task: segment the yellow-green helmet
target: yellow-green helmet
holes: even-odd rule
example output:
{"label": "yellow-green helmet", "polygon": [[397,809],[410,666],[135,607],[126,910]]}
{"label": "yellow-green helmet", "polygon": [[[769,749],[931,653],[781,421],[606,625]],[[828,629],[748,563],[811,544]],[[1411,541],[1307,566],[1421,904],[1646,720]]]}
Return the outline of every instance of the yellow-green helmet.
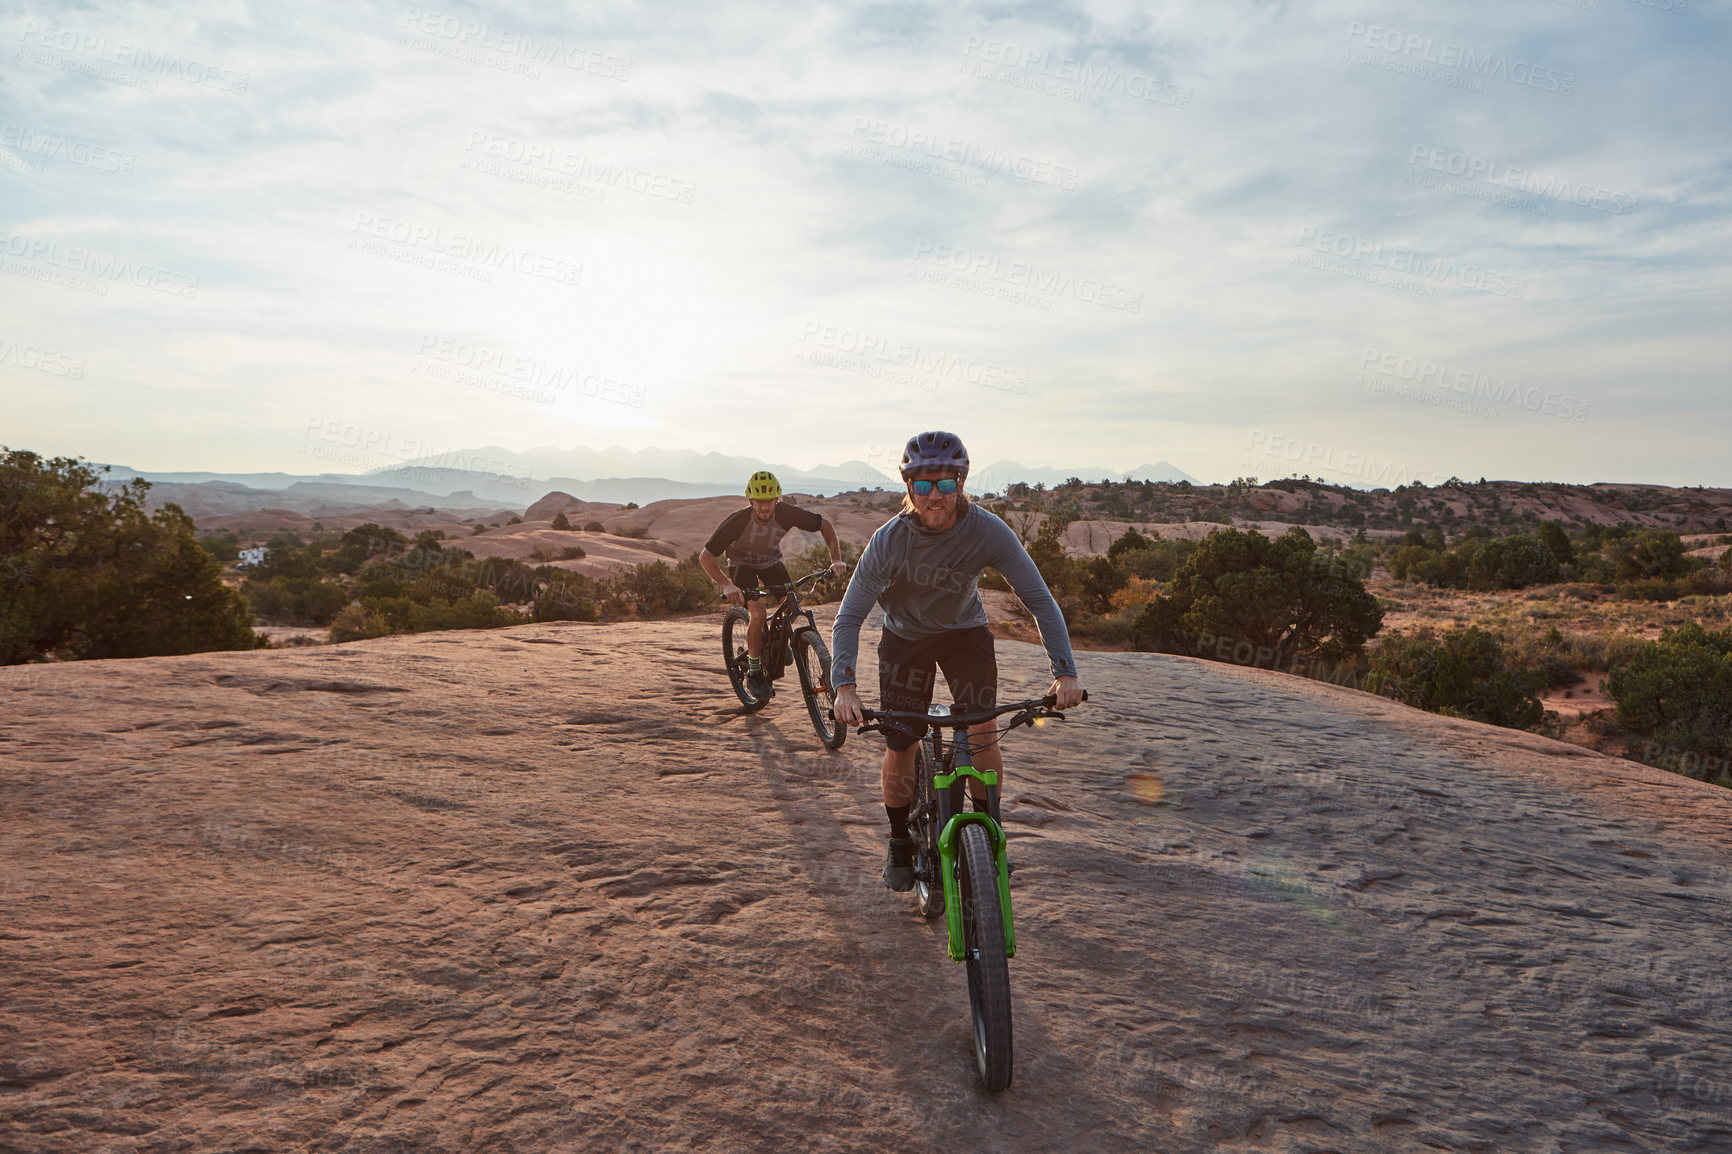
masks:
{"label": "yellow-green helmet", "polygon": [[780,483],[774,474],[768,471],[758,471],[752,475],[746,487],[745,494],[751,500],[778,500],[782,494]]}

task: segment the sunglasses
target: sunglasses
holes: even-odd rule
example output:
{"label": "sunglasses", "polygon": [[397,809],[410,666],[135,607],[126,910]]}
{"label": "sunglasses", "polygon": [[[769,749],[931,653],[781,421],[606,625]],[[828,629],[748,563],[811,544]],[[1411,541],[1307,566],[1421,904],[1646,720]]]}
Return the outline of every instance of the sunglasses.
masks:
{"label": "sunglasses", "polygon": [[915,480],[910,482],[911,491],[916,495],[924,497],[930,495],[936,487],[938,493],[945,495],[953,495],[959,487],[959,481],[954,478],[943,478],[938,480]]}

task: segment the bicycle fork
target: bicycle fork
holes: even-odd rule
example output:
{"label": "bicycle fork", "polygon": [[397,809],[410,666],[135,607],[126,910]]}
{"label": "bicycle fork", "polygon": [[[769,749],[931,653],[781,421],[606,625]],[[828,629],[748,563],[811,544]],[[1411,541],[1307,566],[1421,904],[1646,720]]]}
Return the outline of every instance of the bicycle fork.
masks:
{"label": "bicycle fork", "polygon": [[[933,779],[938,802],[940,872],[944,891],[949,954],[954,961],[964,961],[967,955],[959,880],[956,867],[960,836],[965,824],[983,825],[993,853],[1007,957],[1015,956],[1015,937],[1010,896],[1006,837],[999,819],[999,788],[997,773],[974,768],[967,729],[958,729],[953,749],[956,765],[948,772],[938,772]],[[987,788],[987,811],[963,811],[966,777],[981,781]]]}

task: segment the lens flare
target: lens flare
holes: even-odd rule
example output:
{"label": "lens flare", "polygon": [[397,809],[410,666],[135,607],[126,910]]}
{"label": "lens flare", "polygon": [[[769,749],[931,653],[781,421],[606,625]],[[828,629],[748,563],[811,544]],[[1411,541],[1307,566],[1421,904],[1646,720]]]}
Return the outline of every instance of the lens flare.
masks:
{"label": "lens flare", "polygon": [[1127,775],[1126,781],[1134,797],[1143,804],[1150,805],[1163,801],[1165,797],[1165,786],[1157,774],[1146,772]]}

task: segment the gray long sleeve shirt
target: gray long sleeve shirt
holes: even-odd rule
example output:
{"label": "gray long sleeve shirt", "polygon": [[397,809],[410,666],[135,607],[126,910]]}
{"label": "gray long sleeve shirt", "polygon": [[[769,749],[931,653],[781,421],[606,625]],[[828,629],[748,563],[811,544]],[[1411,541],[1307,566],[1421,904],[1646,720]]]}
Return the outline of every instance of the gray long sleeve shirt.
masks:
{"label": "gray long sleeve shirt", "polygon": [[861,557],[834,623],[831,644],[833,652],[832,683],[837,686],[855,684],[860,627],[875,602],[883,605],[885,630],[906,640],[919,640],[945,631],[985,626],[989,621],[976,584],[980,571],[989,565],[1003,575],[1035,618],[1055,676],[1077,675],[1063,615],[1036,567],[1012,529],[992,513],[972,502],[954,526],[942,532],[924,529],[910,512],[898,516],[877,529]]}

